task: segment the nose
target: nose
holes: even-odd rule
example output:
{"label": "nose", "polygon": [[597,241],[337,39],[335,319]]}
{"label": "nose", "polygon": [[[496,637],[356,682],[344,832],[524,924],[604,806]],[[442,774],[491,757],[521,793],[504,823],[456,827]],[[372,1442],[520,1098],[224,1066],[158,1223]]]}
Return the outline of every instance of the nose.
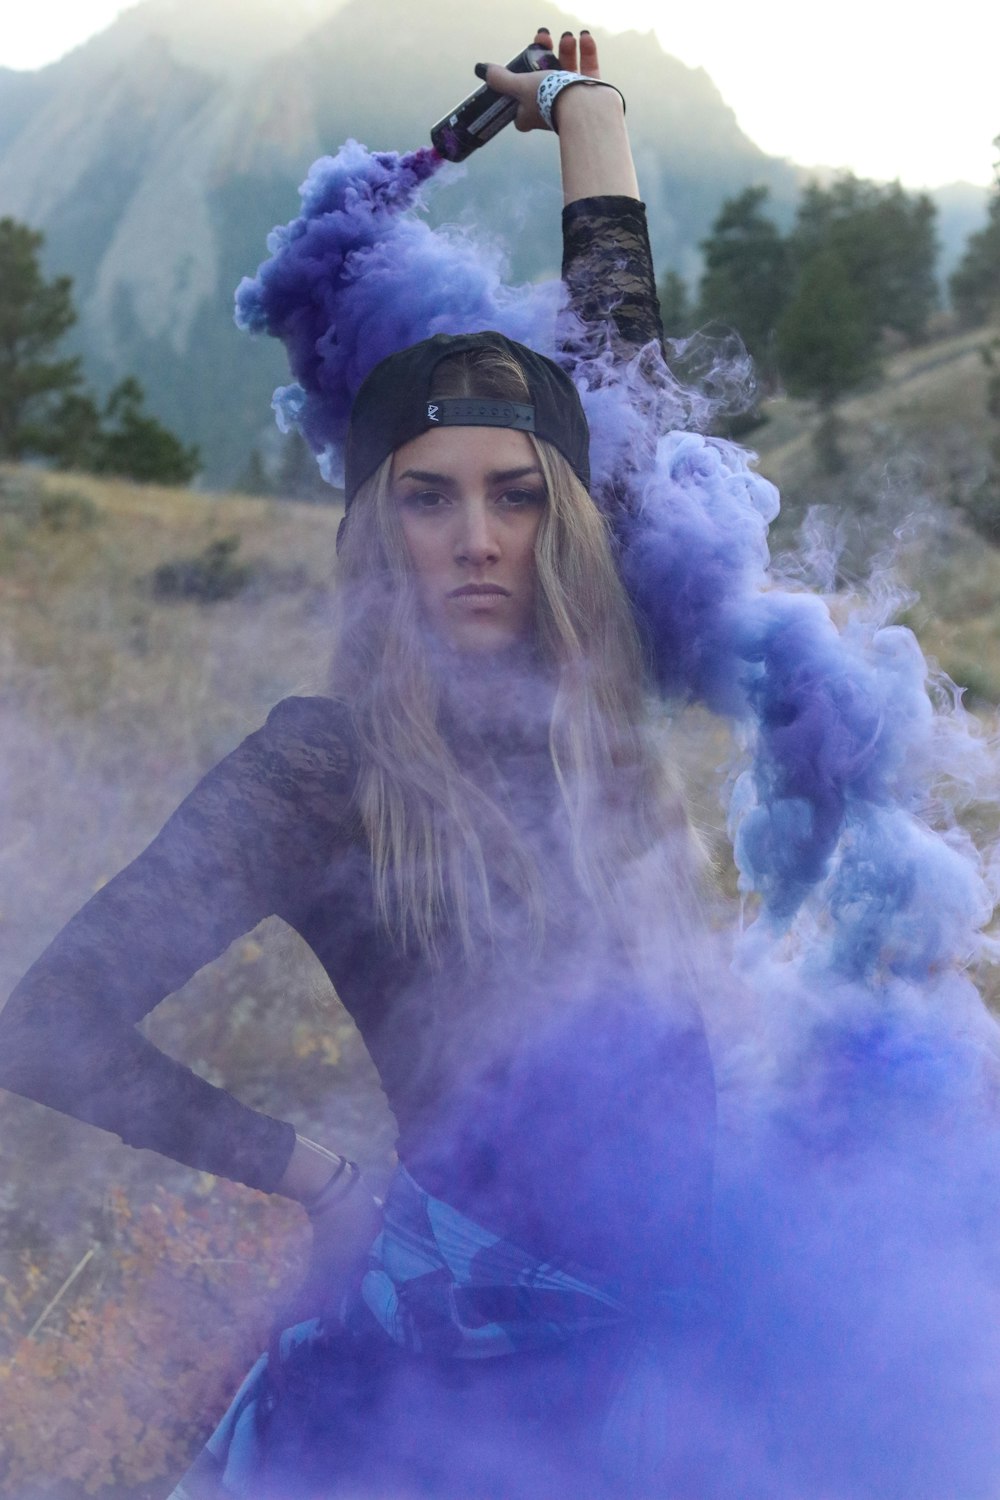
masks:
{"label": "nose", "polygon": [[460,517],[456,535],[455,556],[457,561],[472,566],[482,566],[497,560],[500,552],[497,534],[489,508],[484,500],[470,500],[460,508]]}

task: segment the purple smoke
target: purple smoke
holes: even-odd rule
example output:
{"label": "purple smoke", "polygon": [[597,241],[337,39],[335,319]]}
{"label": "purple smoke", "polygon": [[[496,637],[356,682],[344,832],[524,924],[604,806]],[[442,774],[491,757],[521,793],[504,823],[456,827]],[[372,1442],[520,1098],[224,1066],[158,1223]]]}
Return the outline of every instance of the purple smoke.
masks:
{"label": "purple smoke", "polygon": [[297,426],[318,456],[324,477],[332,484],[342,483],[342,446],[353,397],[368,372],[385,356],[433,334],[499,328],[524,342],[534,343],[553,327],[559,291],[555,284],[512,290],[502,281],[503,263],[498,251],[488,253],[458,230],[435,233],[409,210],[420,208],[420,188],[447,164],[430,148],[406,154],[373,153],[351,140],[336,155],[316,161],[301,189],[302,215],[275,229],[267,240],[271,256],[254,279],[244,278],[236,293],[236,322],[249,332],[266,332],[283,339],[296,384],[275,391],[274,404],[282,431]]}
{"label": "purple smoke", "polygon": [[[752,468],[752,456],[732,443],[675,428],[701,425],[747,376],[732,354],[706,365],[697,390],[684,389],[651,350],[619,370],[605,350],[577,362],[576,372],[593,432],[592,459],[596,492],[627,474],[632,521],[623,537],[623,568],[648,632],[663,687],[753,725],[753,762],[738,784],[733,811],[736,850],[746,889],[759,892],[771,917],[785,922],[824,879],[838,928],[836,967],[864,976],[885,953],[864,881],[877,868],[883,923],[924,933],[918,958],[894,941],[895,962],[929,968],[972,951],[989,899],[954,850],[909,820],[928,775],[932,717],[925,664],[911,633],[893,626],[835,628],[824,600],[801,590],[768,588],[767,526],[779,510],[776,490]],[[502,281],[502,257],[454,228],[433,232],[418,215],[423,189],[444,164],[433,151],[371,153],[354,141],[313,165],[302,189],[302,214],[269,236],[270,259],[236,292],[239,325],[283,338],[297,383],[274,394],[280,423],[301,428],[331,482],[341,475],[341,448],[353,396],[368,371],[388,353],[434,333],[494,327],[547,353],[554,351],[562,288],[552,284],[512,289]],[[942,916],[940,896],[964,885],[964,919],[950,894]]]}
{"label": "purple smoke", "polygon": [[[621,369],[600,349],[575,367],[592,430],[596,494],[615,483],[628,519],[619,523],[622,567],[646,633],[659,684],[681,700],[700,701],[739,724],[745,750],[728,807],[743,892],[760,898],[760,915],[737,940],[737,970],[753,995],[752,1020],[717,1043],[722,1120],[716,1213],[726,1333],[701,1387],[663,1397],[677,1492],[760,1497],[991,1497],[1000,1479],[996,1410],[1000,1389],[1000,1134],[996,1109],[998,1030],[964,975],[968,962],[993,950],[983,931],[995,904],[995,853],[978,849],[957,822],[963,804],[996,800],[996,756],[954,694],[934,679],[911,632],[892,623],[892,589],[881,582],[849,611],[770,571],[767,535],[779,498],[742,448],[694,430],[746,371],[728,362],[697,390],[685,390],[653,348]],[[500,256],[453,229],[433,233],[415,213],[437,165],[428,153],[371,155],[354,142],[314,167],[303,190],[303,215],[271,237],[272,258],[237,294],[240,325],[284,338],[298,385],[275,393],[280,422],[298,424],[333,481],[353,394],[369,368],[391,351],[435,332],[493,327],[552,354],[561,288],[505,286]]]}

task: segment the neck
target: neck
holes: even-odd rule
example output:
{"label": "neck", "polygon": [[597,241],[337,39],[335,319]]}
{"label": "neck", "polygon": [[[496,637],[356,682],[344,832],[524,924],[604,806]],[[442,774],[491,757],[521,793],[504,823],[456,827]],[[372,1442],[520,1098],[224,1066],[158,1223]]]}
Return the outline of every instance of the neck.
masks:
{"label": "neck", "polygon": [[547,736],[552,713],[556,676],[551,668],[541,661],[535,641],[519,642],[496,652],[461,652],[445,643],[434,641],[428,651],[432,669],[440,685],[442,712],[445,718],[472,731],[492,736],[512,731],[533,738],[537,735]]}

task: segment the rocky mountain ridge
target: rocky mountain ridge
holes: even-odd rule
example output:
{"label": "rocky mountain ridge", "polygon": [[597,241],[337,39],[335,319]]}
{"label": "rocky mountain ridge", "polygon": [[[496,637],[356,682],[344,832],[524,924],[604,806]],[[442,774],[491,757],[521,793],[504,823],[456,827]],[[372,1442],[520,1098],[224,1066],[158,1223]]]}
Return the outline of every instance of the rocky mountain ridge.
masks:
{"label": "rocky mountain ridge", "polygon": [[[144,382],[152,409],[186,438],[201,443],[209,479],[217,483],[236,478],[254,441],[270,442],[269,392],[283,377],[282,352],[239,336],[231,322],[233,288],[264,256],[266,231],[297,212],[296,188],[313,159],[351,134],[376,149],[407,149],[425,142],[432,122],[476,84],[471,71],[476,58],[498,56],[499,37],[530,38],[538,18],[523,0],[513,0],[502,15],[473,8],[457,26],[446,0],[381,0],[375,13],[365,0],[268,0],[145,0],[59,62],[30,75],[0,70],[0,210],[45,231],[47,268],[72,275],[81,323],[73,336],[94,382],[105,388],[130,370]],[[787,221],[803,174],[790,163],[769,158],[748,139],[707,75],[666,55],[653,37],[633,33],[600,38],[607,73],[627,80],[629,115],[658,264],[695,276],[699,245],[722,199],[753,181],[770,185],[775,214]],[[553,274],[558,266],[558,182],[552,141],[508,132],[470,162],[464,176],[433,194],[432,217],[473,222],[506,247],[515,280]],[[550,10],[554,30],[580,25],[575,16]]]}

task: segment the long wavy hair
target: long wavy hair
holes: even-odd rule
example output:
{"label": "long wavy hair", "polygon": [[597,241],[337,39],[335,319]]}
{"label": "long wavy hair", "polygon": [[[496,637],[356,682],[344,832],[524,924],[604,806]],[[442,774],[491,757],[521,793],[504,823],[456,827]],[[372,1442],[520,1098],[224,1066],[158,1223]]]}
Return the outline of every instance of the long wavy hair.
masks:
{"label": "long wavy hair", "polygon": [[[351,709],[361,751],[358,808],[371,848],[377,912],[394,939],[436,957],[444,930],[456,931],[468,955],[481,952],[497,933],[498,895],[525,913],[534,942],[542,944],[555,912],[551,873],[502,805],[462,769],[441,727],[447,689],[433,643],[424,625],[390,481],[391,457],[357,492],[342,542],[336,596],[339,616],[331,688]],[[701,860],[648,703],[643,653],[616,566],[607,522],[565,458],[549,443],[532,438],[548,496],[536,542],[534,664],[544,684],[548,749],[565,813],[564,852],[574,900],[591,908],[589,920],[608,924],[637,955],[645,919],[668,928],[691,921]],[[495,396],[517,401],[531,400],[524,375],[514,359],[499,349],[460,354],[442,362],[435,375],[433,396]]]}

